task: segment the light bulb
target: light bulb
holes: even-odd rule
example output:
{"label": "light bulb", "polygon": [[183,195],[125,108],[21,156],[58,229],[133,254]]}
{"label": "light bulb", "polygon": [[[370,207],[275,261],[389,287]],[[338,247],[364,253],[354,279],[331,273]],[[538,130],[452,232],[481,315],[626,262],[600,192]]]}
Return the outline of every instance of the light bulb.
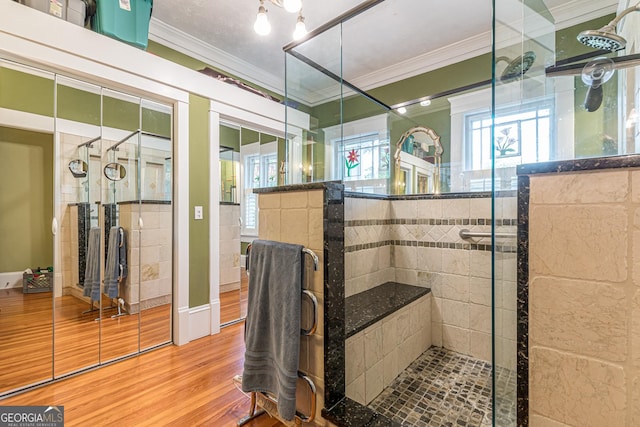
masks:
{"label": "light bulb", "polygon": [[404,107],[399,107],[397,110],[398,113],[401,114],[405,114],[407,111],[408,110]]}
{"label": "light bulb", "polygon": [[268,19],[265,8],[260,5],[256,20],[254,24],[254,30],[257,34],[262,35],[268,35],[271,30],[271,26]]}
{"label": "light bulb", "polygon": [[299,12],[302,6],[302,0],[284,0],[283,2],[283,6],[286,11],[291,13],[295,13]]}
{"label": "light bulb", "polygon": [[431,100],[425,100],[420,102],[420,105],[424,107],[431,105]]}
{"label": "light bulb", "polygon": [[293,38],[294,40],[298,40],[305,36],[307,32],[306,26],[304,22],[304,17],[301,15],[299,15],[293,34]]}

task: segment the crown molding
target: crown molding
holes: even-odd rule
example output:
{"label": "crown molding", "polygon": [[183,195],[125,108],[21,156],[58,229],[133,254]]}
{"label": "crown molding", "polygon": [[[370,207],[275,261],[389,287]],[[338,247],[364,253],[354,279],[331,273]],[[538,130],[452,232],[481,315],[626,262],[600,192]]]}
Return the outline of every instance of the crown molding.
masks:
{"label": "crown molding", "polygon": [[[550,10],[556,21],[556,30],[567,28],[580,23],[601,17],[616,12],[618,4],[616,0],[573,0],[562,4]],[[576,10],[584,10],[584,13],[576,15]]]}
{"label": "crown molding", "polygon": [[[284,80],[222,50],[196,38],[152,17],[149,32],[150,39],[177,51],[206,63],[279,94],[285,94],[285,84]],[[487,53],[491,52],[491,32],[487,31],[480,34],[452,44],[350,80],[352,84],[365,91],[418,75]],[[565,28],[615,12],[617,8],[617,0],[572,0],[549,10],[554,19],[556,30]],[[289,94],[291,99],[312,106],[336,99],[341,95],[334,89],[319,90],[306,94]],[[585,11],[576,15],[577,10]]]}
{"label": "crown molding", "polygon": [[404,61],[351,80],[350,82],[364,91],[374,88],[412,77],[468,59],[478,56],[482,54],[491,52],[491,32],[488,31],[463,40],[414,57]]}
{"label": "crown molding", "polygon": [[279,94],[285,94],[285,83],[284,79],[267,72],[225,51],[192,36],[153,17],[152,16],[149,28],[149,39],[198,60],[232,74],[236,77],[249,81],[266,89]]}

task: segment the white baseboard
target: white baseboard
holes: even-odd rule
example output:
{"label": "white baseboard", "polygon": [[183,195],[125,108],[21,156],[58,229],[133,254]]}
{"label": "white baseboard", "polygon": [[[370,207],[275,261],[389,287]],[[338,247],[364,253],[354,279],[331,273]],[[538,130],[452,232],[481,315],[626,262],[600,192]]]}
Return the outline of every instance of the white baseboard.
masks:
{"label": "white baseboard", "polygon": [[209,303],[201,306],[190,308],[189,313],[189,341],[195,340],[207,336],[211,334],[211,307]]}

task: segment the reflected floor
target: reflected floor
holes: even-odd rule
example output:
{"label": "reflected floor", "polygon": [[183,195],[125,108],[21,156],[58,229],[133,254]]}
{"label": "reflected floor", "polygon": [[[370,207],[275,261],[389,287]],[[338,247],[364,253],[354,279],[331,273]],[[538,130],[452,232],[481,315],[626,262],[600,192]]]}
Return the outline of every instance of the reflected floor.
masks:
{"label": "reflected floor", "polygon": [[[0,394],[19,387],[51,379],[54,367],[56,377],[103,362],[137,352],[139,346],[143,349],[171,341],[171,304],[165,304],[145,310],[140,315],[142,321],[140,341],[138,335],[138,314],[127,315],[116,318],[110,317],[118,311],[108,308],[112,302],[105,301],[104,322],[97,322],[99,310],[88,312],[89,303],[69,295],[55,298],[55,341],[53,336],[52,309],[53,304],[51,292],[24,294],[21,288],[0,290]],[[53,357],[53,347],[55,346],[55,363]],[[102,349],[99,341],[102,336]]]}
{"label": "reflected floor", "polygon": [[[431,427],[450,426],[464,426],[483,427],[492,425],[491,394],[491,364],[487,362],[456,353],[439,347],[432,347],[424,353],[397,377],[392,384],[370,403],[371,408],[405,426],[427,426]],[[515,426],[515,399],[516,377],[515,372],[498,366],[496,371],[498,395],[497,400],[498,409],[496,426]]]}
{"label": "reflected floor", "polygon": [[236,287],[237,289],[230,291],[220,293],[220,317],[221,324],[232,322],[246,316],[248,300],[248,277],[244,268],[241,268],[241,281],[228,284],[229,287]]}

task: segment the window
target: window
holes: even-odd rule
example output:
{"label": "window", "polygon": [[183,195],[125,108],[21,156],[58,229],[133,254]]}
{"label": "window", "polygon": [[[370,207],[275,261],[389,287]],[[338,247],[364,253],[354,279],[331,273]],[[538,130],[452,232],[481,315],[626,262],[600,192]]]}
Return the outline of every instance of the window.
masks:
{"label": "window", "polygon": [[[345,138],[337,151],[336,165],[341,165],[343,169],[342,177],[344,181],[357,180],[362,180],[385,179],[389,177],[389,146],[388,141],[379,139],[379,133],[369,133],[371,134],[356,135]],[[340,141],[332,141],[334,144]]]}
{"label": "window", "polygon": [[244,228],[248,230],[257,231],[257,195],[252,192],[253,188],[260,188],[260,154],[252,154],[245,157],[244,197]]}
{"label": "window", "polygon": [[[258,217],[257,194],[252,193],[254,188],[261,188],[277,186],[278,170],[277,153],[273,152],[266,154],[255,151],[244,155],[244,182],[243,215],[243,234],[256,234],[258,231]],[[261,150],[261,147],[256,145],[254,148]]]}
{"label": "window", "polygon": [[543,100],[532,103],[505,108],[496,112],[495,125],[495,153],[492,153],[491,134],[491,113],[488,111],[466,115],[465,125],[466,133],[466,170],[484,170],[491,169],[492,155],[495,154],[495,168],[513,167],[523,163],[545,162],[550,159],[552,136],[551,120],[553,105],[551,100]]}

